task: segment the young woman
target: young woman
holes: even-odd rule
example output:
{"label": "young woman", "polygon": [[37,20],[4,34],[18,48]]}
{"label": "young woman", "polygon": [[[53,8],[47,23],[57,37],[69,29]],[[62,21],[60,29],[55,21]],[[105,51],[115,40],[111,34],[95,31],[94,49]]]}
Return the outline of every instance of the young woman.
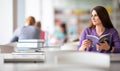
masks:
{"label": "young woman", "polygon": [[[91,51],[95,52],[108,53],[120,53],[120,40],[119,35],[117,31],[114,27],[111,21],[108,13],[106,9],[102,6],[97,6],[93,8],[91,12],[91,23],[89,27],[85,29],[84,30],[81,35],[80,39],[80,43],[78,47],[79,50],[84,51]],[[92,46],[92,41],[88,39],[86,39],[86,35],[93,35],[99,37],[103,35],[106,34],[110,34],[109,43],[109,45],[107,41],[105,41],[102,43],[97,44],[94,46]],[[96,50],[97,48],[99,50]],[[95,47],[96,49],[94,49]]]}

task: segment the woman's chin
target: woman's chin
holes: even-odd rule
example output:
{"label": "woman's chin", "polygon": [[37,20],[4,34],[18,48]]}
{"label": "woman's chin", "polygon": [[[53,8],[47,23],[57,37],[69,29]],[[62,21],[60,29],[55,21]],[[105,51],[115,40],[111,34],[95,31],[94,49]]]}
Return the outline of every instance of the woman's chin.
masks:
{"label": "woman's chin", "polygon": [[100,24],[94,23],[92,24],[94,25],[98,25]]}

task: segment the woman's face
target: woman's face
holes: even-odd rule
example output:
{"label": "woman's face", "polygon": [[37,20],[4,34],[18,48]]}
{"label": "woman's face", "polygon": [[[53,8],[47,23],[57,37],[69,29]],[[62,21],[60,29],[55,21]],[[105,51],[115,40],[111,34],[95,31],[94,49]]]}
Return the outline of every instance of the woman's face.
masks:
{"label": "woman's face", "polygon": [[99,16],[98,16],[96,11],[94,9],[92,12],[91,20],[94,26],[95,25],[100,25],[101,24],[101,20],[99,18]]}

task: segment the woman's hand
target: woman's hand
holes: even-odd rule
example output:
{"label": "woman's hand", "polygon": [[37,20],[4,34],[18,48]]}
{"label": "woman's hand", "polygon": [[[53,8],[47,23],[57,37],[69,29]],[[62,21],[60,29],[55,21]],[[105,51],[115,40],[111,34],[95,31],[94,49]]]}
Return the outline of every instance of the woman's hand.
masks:
{"label": "woman's hand", "polygon": [[108,41],[104,41],[103,43],[96,44],[97,49],[100,50],[109,50],[110,49],[110,45],[106,42]]}
{"label": "woman's hand", "polygon": [[92,44],[92,41],[91,41],[87,39],[86,39],[82,41],[82,44],[79,50],[83,51],[87,48]]}

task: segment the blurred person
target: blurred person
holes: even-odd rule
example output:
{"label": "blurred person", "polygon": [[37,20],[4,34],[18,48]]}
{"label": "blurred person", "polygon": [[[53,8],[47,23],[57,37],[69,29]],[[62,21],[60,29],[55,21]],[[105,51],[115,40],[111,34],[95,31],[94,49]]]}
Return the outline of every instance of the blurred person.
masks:
{"label": "blurred person", "polygon": [[19,39],[39,39],[39,35],[40,31],[37,27],[34,26],[35,22],[35,18],[32,16],[30,16],[26,19],[25,24],[25,25],[21,27],[16,29],[11,40],[9,41],[12,42],[18,42]]}
{"label": "blurred person", "polygon": [[[91,23],[89,27],[83,30],[83,31],[80,37],[80,42],[78,48],[80,51],[90,51],[104,53],[120,53],[120,38],[118,34],[118,32],[114,27],[111,21],[108,13],[106,9],[102,6],[97,6],[93,8],[91,12]],[[96,46],[92,47],[94,46],[90,46],[92,45],[92,41],[87,39],[86,40],[86,35],[93,35],[99,37],[105,34],[110,34],[110,36],[109,41],[110,39],[109,45],[107,41],[105,41],[101,43],[96,44]],[[96,50],[93,48],[96,48],[100,50]]]}
{"label": "blurred person", "polygon": [[60,24],[57,24],[55,28],[55,30],[52,36],[51,35],[52,40],[51,38],[51,43],[61,45],[67,42],[67,35],[66,24],[64,23]]}
{"label": "blurred person", "polygon": [[45,33],[41,28],[41,22],[39,21],[38,20],[35,24],[35,26],[39,28],[40,29],[40,33],[39,38],[41,39],[45,39]]}

